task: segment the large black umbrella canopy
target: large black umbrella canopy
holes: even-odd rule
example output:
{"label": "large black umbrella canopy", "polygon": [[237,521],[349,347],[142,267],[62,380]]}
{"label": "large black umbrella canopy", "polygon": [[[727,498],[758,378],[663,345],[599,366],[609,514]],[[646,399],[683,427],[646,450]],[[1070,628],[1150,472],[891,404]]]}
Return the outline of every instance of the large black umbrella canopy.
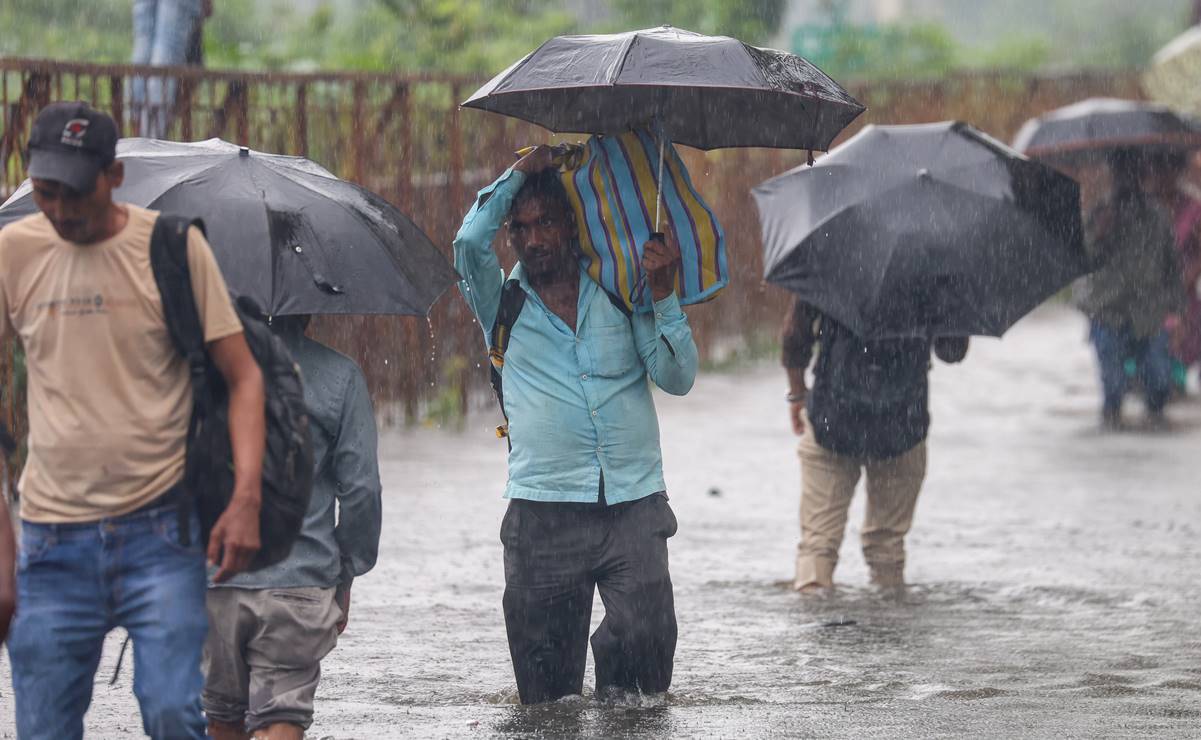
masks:
{"label": "large black umbrella canopy", "polygon": [[1001,335],[1017,320],[1088,269],[1083,245],[1078,186],[1073,180],[1023,156],[964,123],[948,122],[905,126],[869,126],[810,167],[803,166],[761,183],[753,192],[761,217],[766,279],[792,291],[863,338]]}
{"label": "large black umbrella canopy", "polygon": [[610,35],[578,35],[554,37],[477,90],[463,105],[519,118],[561,133],[619,134],[634,128],[662,128],[672,141],[702,149],[745,146],[826,150],[837,134],[866,109],[837,83],[808,61],[790,53],[750,46],[732,38],[703,35],[665,26],[657,28]]}
{"label": "large black umbrella canopy", "polygon": [[[120,140],[117,152],[127,171],[123,186],[114,192],[115,199],[150,208],[204,219],[212,249],[232,293],[253,298],[269,315],[324,314],[393,314],[424,315],[456,277],[452,267],[424,233],[382,197],[339,178],[307,159],[256,152],[218,139],[190,144],[136,138]],[[0,209],[0,226],[36,210],[28,181]]]}
{"label": "large black umbrella canopy", "polygon": [[1192,122],[1162,105],[1137,101],[1108,98],[1093,98],[1054,110],[1026,122],[1014,139],[1013,147],[1029,156],[1046,160],[1068,162],[1122,148],[1141,148],[1186,150],[1201,147],[1201,132]]}

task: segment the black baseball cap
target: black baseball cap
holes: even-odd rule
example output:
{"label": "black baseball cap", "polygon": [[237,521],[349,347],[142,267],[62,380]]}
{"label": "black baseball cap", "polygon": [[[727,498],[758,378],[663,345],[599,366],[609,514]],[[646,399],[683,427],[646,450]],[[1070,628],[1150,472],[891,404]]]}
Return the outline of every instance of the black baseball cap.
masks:
{"label": "black baseball cap", "polygon": [[81,193],[89,193],[94,189],[98,173],[115,159],[118,134],[116,123],[110,116],[92,108],[82,101],[53,103],[43,108],[35,119],[28,144],[29,154],[29,177],[60,182]]}

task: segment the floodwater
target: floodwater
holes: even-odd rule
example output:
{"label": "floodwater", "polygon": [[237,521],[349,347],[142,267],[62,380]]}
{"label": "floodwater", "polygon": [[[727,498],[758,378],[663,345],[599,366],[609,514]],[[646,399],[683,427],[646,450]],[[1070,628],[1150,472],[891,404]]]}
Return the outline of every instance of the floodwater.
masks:
{"label": "floodwater", "polygon": [[[1052,737],[1198,737],[1201,729],[1201,402],[1188,399],[1170,408],[1174,431],[1103,434],[1097,430],[1098,389],[1081,319],[1054,307],[1025,320],[1003,341],[975,339],[966,364],[933,372],[930,471],[909,541],[909,591],[899,598],[870,591],[857,540],[863,500],[856,498],[833,599],[806,600],[788,588],[797,533],[799,471],[785,414],[783,372],[771,364],[735,374],[704,375],[688,398],[659,397],[669,491],[681,528],[670,544],[680,630],[674,686],[668,698],[602,706],[587,695],[544,707],[516,706],[501,611],[502,553],[498,539],[505,446],[490,434],[491,413],[472,418],[463,434],[425,429],[387,434],[382,442],[386,521],[380,565],[356,585],[349,629],[325,663],[313,738],[480,737]],[[88,724],[90,737],[119,737],[140,729],[127,671],[114,689],[107,686],[119,642],[114,635],[107,647]],[[13,737],[7,657],[0,659],[0,737]]]}

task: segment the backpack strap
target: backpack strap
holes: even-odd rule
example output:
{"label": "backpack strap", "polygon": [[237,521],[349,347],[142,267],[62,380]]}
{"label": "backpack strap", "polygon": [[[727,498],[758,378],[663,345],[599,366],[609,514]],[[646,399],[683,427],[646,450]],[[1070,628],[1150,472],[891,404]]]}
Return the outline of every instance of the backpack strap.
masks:
{"label": "backpack strap", "polygon": [[[497,437],[507,439],[511,450],[511,441],[508,434],[508,419],[504,404],[502,372],[504,364],[504,356],[510,341],[512,330],[524,306],[527,296],[517,279],[507,279],[503,285],[496,319],[491,330],[489,344],[490,382],[507,423],[496,428]],[[632,311],[621,298],[601,288],[612,305],[620,311],[628,320],[632,318]]]}
{"label": "backpack strap", "polygon": [[601,289],[612,305],[620,311],[628,320],[632,318],[633,313],[631,308],[618,296],[606,289],[598,283],[597,287]]}
{"label": "backpack strap", "polygon": [[193,397],[197,400],[204,389],[207,363],[203,329],[194,298],[187,252],[187,234],[189,227],[194,226],[205,232],[202,220],[163,214],[157,220],[151,237],[150,256],[152,269],[162,302],[165,322],[174,345],[188,363],[193,382]]}
{"label": "backpack strap", "polygon": [[[152,270],[161,298],[165,323],[173,344],[188,364],[193,400],[193,411],[188,430],[188,441],[192,439],[201,421],[208,412],[209,392],[204,334],[194,297],[187,254],[187,235],[189,227],[194,226],[205,232],[202,220],[162,214],[156,220],[150,243],[150,258]],[[184,490],[179,502],[180,532],[181,544],[190,546],[190,530],[188,518],[193,500],[185,475]]]}
{"label": "backpack strap", "polygon": [[496,428],[497,437],[508,440],[508,419],[505,411],[501,371],[504,365],[504,356],[510,341],[512,330],[522,310],[527,296],[517,279],[508,279],[503,285],[496,319],[491,330],[489,346],[490,374],[490,382],[496,396],[506,423]]}

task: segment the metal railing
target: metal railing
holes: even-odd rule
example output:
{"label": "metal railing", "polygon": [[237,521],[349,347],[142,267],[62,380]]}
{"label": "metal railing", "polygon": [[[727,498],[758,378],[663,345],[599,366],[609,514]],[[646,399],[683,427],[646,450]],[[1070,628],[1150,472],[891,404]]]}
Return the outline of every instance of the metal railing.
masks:
{"label": "metal railing", "polygon": [[[127,136],[139,135],[152,115],[166,121],[166,138],[186,140],[220,137],[261,150],[308,156],[340,176],[367,186],[397,204],[449,254],[452,236],[475,191],[511,162],[516,148],[550,138],[548,133],[530,124],[458,107],[482,80],[435,74],[271,73],[85,64],[0,57],[0,194],[12,191],[23,178],[22,150],[33,115],[51,100],[83,98],[112,113]],[[462,408],[476,390],[486,389],[482,333],[458,296],[449,294],[437,303],[429,320],[376,317],[321,318],[314,326],[318,336],[358,360],[382,409],[411,421],[420,417],[423,403]],[[695,184],[713,207],[727,232],[732,284],[717,301],[688,309],[702,357],[718,359],[732,348],[746,347],[749,337],[775,332],[788,302],[787,294],[762,284],[758,221],[748,191],[755,183],[805,161],[803,152],[732,149],[708,153],[684,151]],[[1056,77],[1029,77],[1003,73],[981,73],[928,82],[888,82],[852,86],[852,92],[870,109],[847,135],[866,123],[897,123],[957,119],[969,121],[1004,140],[1011,136],[1028,116],[1090,95],[1139,96],[1134,74],[1088,73]],[[169,105],[151,107],[132,93],[136,86],[154,78],[175,89]],[[21,412],[14,393],[5,393],[5,418],[22,432]],[[14,387],[12,353],[6,351],[0,376],[6,390]]]}

